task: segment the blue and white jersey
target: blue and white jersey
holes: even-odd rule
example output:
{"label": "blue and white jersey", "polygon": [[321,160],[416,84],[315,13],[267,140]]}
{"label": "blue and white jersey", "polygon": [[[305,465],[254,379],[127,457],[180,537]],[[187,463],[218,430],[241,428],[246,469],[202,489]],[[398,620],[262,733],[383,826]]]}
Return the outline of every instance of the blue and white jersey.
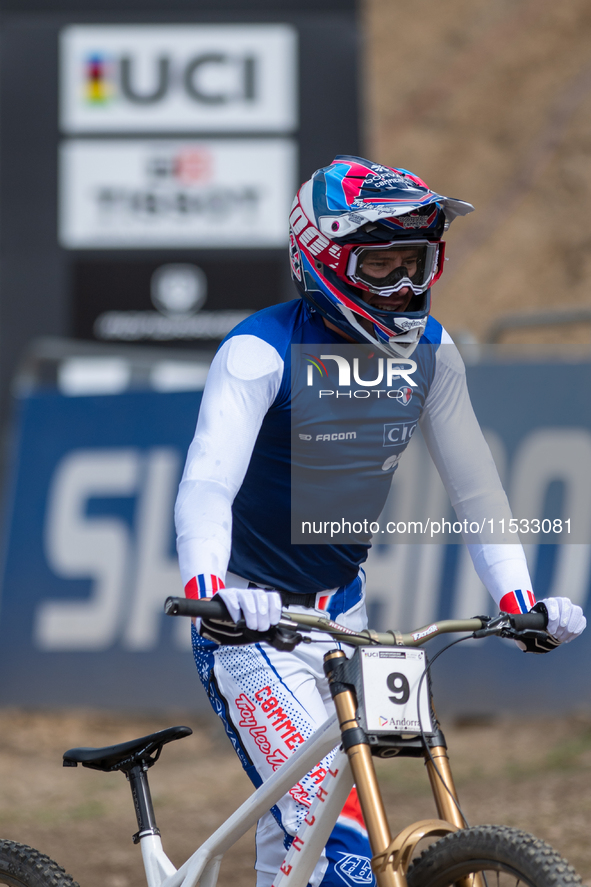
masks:
{"label": "blue and white jersey", "polygon": [[[369,538],[348,544],[291,544],[292,470],[300,471],[293,487],[302,503],[316,495],[323,478],[333,477],[331,500],[337,490],[335,513],[343,514],[348,502],[367,501],[368,515],[376,520],[386,499],[394,472],[418,422],[459,519],[478,520],[510,516],[507,500],[469,400],[463,363],[449,336],[432,317],[413,356],[413,375],[404,377],[404,360],[396,386],[362,384],[371,396],[353,398],[354,391],[340,390],[337,411],[337,386],[331,381],[338,369],[338,356],[346,345],[304,301],[296,300],[260,311],[236,327],[220,347],[212,364],[177,500],[176,517],[181,575],[185,584],[195,576],[225,578],[226,570],[258,585],[304,593],[319,592],[352,582],[371,545]],[[532,587],[520,545],[477,545],[469,546],[478,573],[497,602],[509,590]],[[398,363],[366,349],[366,358],[356,365],[357,378],[372,381],[386,362],[395,374]],[[310,400],[306,383],[293,384],[308,367],[295,365],[298,361],[312,367],[309,385],[319,359],[325,374],[322,386],[328,393]]]}

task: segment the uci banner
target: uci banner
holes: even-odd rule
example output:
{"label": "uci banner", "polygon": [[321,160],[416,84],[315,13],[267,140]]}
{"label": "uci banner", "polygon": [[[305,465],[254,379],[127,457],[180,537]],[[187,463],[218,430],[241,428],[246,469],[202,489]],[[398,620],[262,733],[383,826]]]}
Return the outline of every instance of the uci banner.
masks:
{"label": "uci banner", "polygon": [[[182,594],[174,544],[173,506],[186,452],[194,431],[201,392],[129,391],[114,395],[70,396],[45,388],[17,400],[15,436],[5,512],[4,553],[0,607],[0,704],[155,709],[205,707],[205,699],[191,660],[188,620],[166,619],[161,610],[166,595]],[[591,380],[591,364],[490,359],[468,365],[468,382],[475,410],[495,459],[524,540],[537,597],[565,594],[585,608],[591,583],[591,411],[588,396]],[[400,421],[380,425],[380,467],[400,458],[392,488],[379,522],[395,528],[373,548],[366,566],[370,625],[376,629],[426,626],[435,619],[493,612],[493,603],[476,576],[464,545],[457,544],[453,511],[414,422],[409,446],[399,454]],[[435,674],[442,668],[454,693],[439,700],[448,711],[513,709],[536,711],[573,708],[589,702],[589,692],[579,678],[591,657],[585,640],[544,657],[527,655],[500,641],[468,641],[438,660]],[[563,533],[532,532],[532,519],[563,520]],[[400,412],[412,406],[407,379],[396,379]],[[353,449],[359,429],[347,424],[343,443]],[[422,510],[430,517],[429,532],[418,531]],[[573,542],[565,541],[567,521],[578,528]],[[331,442],[302,439],[301,447]],[[337,390],[338,373],[333,387],[322,381],[322,390]],[[330,361],[322,360],[330,375]]]}

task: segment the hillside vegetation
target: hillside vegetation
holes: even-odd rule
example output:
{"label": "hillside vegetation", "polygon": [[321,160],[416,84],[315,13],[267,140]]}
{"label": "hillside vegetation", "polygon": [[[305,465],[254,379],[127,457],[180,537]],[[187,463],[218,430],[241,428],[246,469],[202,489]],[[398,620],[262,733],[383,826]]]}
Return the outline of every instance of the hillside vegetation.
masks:
{"label": "hillside vegetation", "polygon": [[[384,163],[406,167],[422,176],[434,190],[472,202],[477,212],[455,222],[447,237],[449,259],[444,276],[434,289],[434,314],[452,331],[467,330],[482,341],[496,318],[507,314],[586,307],[591,311],[591,228],[587,219],[591,198],[591,6],[588,0],[406,0],[364,0],[365,64],[363,107],[365,111],[366,152]],[[503,341],[556,341],[556,328],[508,334]],[[591,324],[583,323],[559,330],[561,341],[591,342]]]}

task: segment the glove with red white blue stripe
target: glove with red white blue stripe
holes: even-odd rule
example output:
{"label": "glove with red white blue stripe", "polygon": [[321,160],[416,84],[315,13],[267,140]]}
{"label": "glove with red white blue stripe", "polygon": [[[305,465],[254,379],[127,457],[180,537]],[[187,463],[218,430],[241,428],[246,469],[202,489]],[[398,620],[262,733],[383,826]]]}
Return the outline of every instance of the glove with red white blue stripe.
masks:
{"label": "glove with red white blue stripe", "polygon": [[550,636],[547,643],[541,643],[537,639],[533,645],[525,642],[516,641],[521,649],[531,652],[548,652],[563,643],[568,643],[580,635],[586,626],[586,619],[580,606],[573,604],[567,597],[551,597],[540,601],[536,604],[534,594],[530,591],[515,590],[503,596],[500,602],[501,611],[514,614],[527,612],[531,609],[546,613],[548,621],[546,630]]}
{"label": "glove with red white blue stripe", "polygon": [[527,613],[536,604],[536,599],[532,591],[517,589],[506,594],[502,597],[499,603],[499,609],[503,612],[513,614],[518,614]]}
{"label": "glove with red white blue stripe", "polygon": [[[278,623],[282,614],[282,603],[280,595],[276,592],[255,588],[240,589],[236,588],[225,588],[223,582],[218,576],[200,574],[188,582],[185,588],[185,595],[190,598],[211,598],[213,594],[222,599],[228,611],[230,621],[209,618],[198,620],[197,629],[202,636],[219,644],[226,644],[238,645],[251,643],[259,639],[273,640],[266,637],[270,629]],[[241,619],[246,625],[246,630],[236,625]],[[254,637],[253,632],[261,635],[261,638]]]}

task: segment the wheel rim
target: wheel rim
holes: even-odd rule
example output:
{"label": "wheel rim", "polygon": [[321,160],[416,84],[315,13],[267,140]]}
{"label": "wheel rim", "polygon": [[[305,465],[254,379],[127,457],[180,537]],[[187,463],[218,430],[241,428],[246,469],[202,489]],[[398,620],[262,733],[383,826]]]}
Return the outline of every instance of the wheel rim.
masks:
{"label": "wheel rim", "polygon": [[[535,887],[534,883],[517,870],[507,864],[488,859],[476,859],[468,861],[463,861],[446,869],[445,876],[432,883],[438,887],[446,887],[457,884],[465,878],[462,887],[469,887],[474,879],[466,880],[476,872],[481,874],[487,887]],[[428,887],[432,887],[431,882]]]}

